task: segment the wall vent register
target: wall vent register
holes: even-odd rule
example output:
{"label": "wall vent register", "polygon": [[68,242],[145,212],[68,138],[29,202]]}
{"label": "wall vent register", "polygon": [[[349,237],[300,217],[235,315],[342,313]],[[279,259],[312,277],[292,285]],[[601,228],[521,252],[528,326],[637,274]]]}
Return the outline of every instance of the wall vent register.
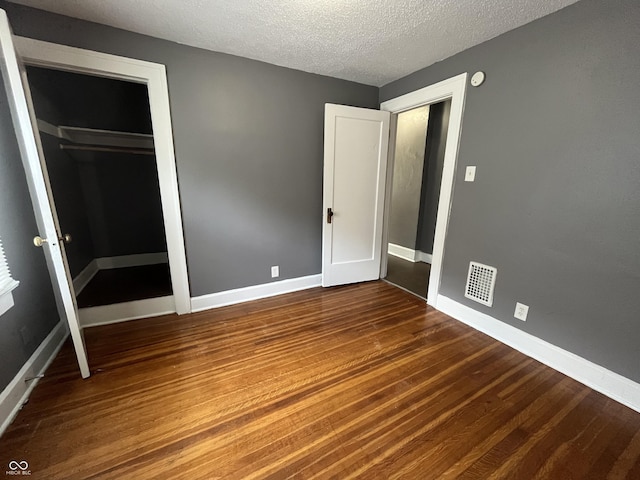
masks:
{"label": "wall vent register", "polygon": [[465,291],[465,297],[488,306],[492,306],[497,269],[477,262],[470,262]]}

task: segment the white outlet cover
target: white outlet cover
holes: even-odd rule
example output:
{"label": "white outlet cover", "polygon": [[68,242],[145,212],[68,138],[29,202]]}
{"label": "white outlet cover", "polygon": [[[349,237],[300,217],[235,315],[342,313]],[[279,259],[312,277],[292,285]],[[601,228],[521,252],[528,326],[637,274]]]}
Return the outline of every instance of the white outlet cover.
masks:
{"label": "white outlet cover", "polygon": [[515,308],[514,317],[520,320],[525,321],[526,321],[528,313],[529,307],[526,305],[517,302]]}
{"label": "white outlet cover", "polygon": [[272,266],[271,269],[271,274],[272,278],[280,277],[279,276],[279,266]]}
{"label": "white outlet cover", "polygon": [[468,166],[466,167],[465,176],[465,182],[474,182],[475,178],[476,170],[476,166]]}

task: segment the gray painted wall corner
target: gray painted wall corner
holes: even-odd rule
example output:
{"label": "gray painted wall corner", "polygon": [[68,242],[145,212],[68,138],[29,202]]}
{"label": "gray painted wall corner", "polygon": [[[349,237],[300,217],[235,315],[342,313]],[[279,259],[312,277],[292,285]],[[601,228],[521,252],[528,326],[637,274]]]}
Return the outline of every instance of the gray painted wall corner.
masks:
{"label": "gray painted wall corner", "polygon": [[[640,292],[640,217],[637,213],[640,206],[640,136],[640,97],[638,93],[640,29],[640,3],[633,0],[583,0],[560,11],[512,31],[383,87],[380,92],[381,102],[464,72],[486,71],[487,80],[481,87],[468,89],[440,293],[636,381],[640,381],[640,358],[638,354]],[[498,268],[494,308],[487,308],[463,297],[468,264],[473,259]],[[531,307],[526,324],[513,318],[516,300]],[[478,165],[475,184],[463,182],[465,165]]]}

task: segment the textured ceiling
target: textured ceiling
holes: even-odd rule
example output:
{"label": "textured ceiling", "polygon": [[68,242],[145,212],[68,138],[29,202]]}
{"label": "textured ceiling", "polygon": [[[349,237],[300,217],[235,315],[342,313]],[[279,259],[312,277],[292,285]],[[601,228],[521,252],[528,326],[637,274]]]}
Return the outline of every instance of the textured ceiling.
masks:
{"label": "textured ceiling", "polygon": [[13,0],[14,2],[210,50],[227,53],[314,73],[380,86],[573,3],[578,0],[242,0]]}

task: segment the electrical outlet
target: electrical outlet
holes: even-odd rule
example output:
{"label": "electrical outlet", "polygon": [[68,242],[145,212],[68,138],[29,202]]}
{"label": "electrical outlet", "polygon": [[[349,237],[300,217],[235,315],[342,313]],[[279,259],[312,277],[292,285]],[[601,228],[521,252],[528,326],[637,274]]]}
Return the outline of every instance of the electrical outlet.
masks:
{"label": "electrical outlet", "polygon": [[279,277],[279,266],[272,266],[271,269],[271,277],[274,278]]}
{"label": "electrical outlet", "polygon": [[515,308],[514,317],[520,320],[525,321],[526,321],[528,313],[529,307],[526,305],[517,302]]}
{"label": "electrical outlet", "polygon": [[476,166],[468,166],[466,167],[465,176],[465,182],[474,182],[475,178],[476,170]]}

